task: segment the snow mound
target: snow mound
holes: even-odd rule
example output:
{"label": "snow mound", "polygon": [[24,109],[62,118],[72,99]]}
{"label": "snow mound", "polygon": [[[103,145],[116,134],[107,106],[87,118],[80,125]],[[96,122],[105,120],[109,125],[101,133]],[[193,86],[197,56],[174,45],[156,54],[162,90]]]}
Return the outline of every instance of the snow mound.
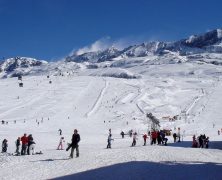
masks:
{"label": "snow mound", "polygon": [[106,68],[108,69],[104,69],[104,70],[93,73],[90,75],[96,76],[111,77],[117,78],[130,79],[137,79],[141,77],[142,76],[133,73],[124,69],[118,68]]}

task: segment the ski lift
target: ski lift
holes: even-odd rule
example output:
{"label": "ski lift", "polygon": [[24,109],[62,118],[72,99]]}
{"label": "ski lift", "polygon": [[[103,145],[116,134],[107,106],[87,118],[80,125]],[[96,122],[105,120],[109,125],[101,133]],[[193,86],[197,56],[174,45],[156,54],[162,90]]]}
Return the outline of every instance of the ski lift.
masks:
{"label": "ski lift", "polygon": [[23,87],[23,83],[21,83],[23,82],[19,83],[19,87]]}

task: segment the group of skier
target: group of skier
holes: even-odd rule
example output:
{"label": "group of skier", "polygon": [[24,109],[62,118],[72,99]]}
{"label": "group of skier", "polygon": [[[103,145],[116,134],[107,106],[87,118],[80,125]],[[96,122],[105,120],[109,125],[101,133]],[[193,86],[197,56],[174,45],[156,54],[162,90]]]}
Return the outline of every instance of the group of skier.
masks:
{"label": "group of skier", "polygon": [[[156,144],[160,145],[161,144],[167,145],[168,138],[164,137],[166,136],[164,132],[162,131],[157,131],[153,130],[150,134],[150,132],[148,132],[148,136],[145,132],[142,136],[144,145],[142,146],[146,146],[148,137],[150,136],[150,141],[151,145]],[[131,138],[132,136],[133,141],[131,145],[132,147],[135,146],[136,146],[136,141],[137,143],[138,136],[137,132],[133,132],[133,130],[130,130],[128,134]],[[112,139],[111,129],[109,129],[109,132],[107,140],[107,149],[110,148],[111,148],[111,141],[114,141],[113,137]],[[120,134],[121,135],[123,139],[125,134],[122,130]]]}
{"label": "group of skier", "polygon": [[[35,143],[31,133],[28,137],[26,133],[21,137],[18,137],[16,141],[15,140],[16,148],[15,155],[26,155],[35,154]],[[161,131],[157,131],[153,130],[152,132],[148,132],[148,136],[145,132],[142,136],[144,143],[143,145],[145,146],[147,142],[148,137],[150,137],[150,143],[151,145],[156,144],[160,145],[162,144],[167,145],[168,138],[166,138],[165,132],[160,130]],[[67,152],[70,148],[71,149],[70,158],[73,158],[73,154],[75,149],[76,149],[76,157],[79,157],[79,146],[78,144],[80,140],[80,136],[77,129],[74,129],[74,132],[72,136],[71,143],[69,143],[67,148],[66,149]],[[205,134],[197,137],[197,139],[195,135],[193,137],[192,147],[208,148],[209,146],[209,138],[208,136],[207,138]],[[128,134],[129,134],[130,138],[131,136],[133,140],[131,147],[136,146],[137,138],[138,135],[137,132],[133,132],[131,129]],[[115,140],[112,137],[111,129],[109,129],[108,139],[107,140],[108,144],[107,145],[107,149],[112,147],[111,146],[111,142]],[[7,152],[8,142],[9,141],[5,138],[2,142],[2,153]],[[65,139],[64,141],[64,137],[61,137],[58,145],[57,150],[63,150]],[[174,142],[176,142],[176,138],[178,137],[176,133],[173,134]],[[121,135],[123,139],[125,134],[122,130],[120,134]],[[62,135],[62,131],[63,130],[59,129],[59,135]],[[20,149],[20,145],[21,147],[21,152]]]}
{"label": "group of skier", "polygon": [[151,145],[155,144],[162,145],[160,144],[167,145],[168,138],[166,138],[166,135],[164,131],[160,130],[159,132],[159,130],[155,131],[155,130],[151,132]]}
{"label": "group of skier", "polygon": [[[76,157],[79,157],[79,146],[78,144],[80,140],[80,135],[78,134],[78,130],[76,129],[74,129],[74,132],[72,136],[71,143],[68,143],[68,147],[66,149],[67,152],[70,148],[71,149],[70,158],[73,158],[73,154],[75,149],[76,149]],[[65,138],[63,137],[61,137],[59,141],[59,146],[58,144],[57,150],[63,150],[65,141]],[[61,129],[58,130],[59,132],[60,137],[62,135],[62,131]]]}
{"label": "group of skier", "polygon": [[[16,147],[15,154],[16,155],[26,155],[35,154],[35,144],[34,140],[32,136],[32,134],[31,134],[27,136],[26,132],[22,137],[18,137],[16,141],[15,142]],[[2,151],[3,153],[7,153],[8,144],[8,140],[6,139],[4,139],[2,143]],[[20,148],[21,146],[21,150],[20,152]]]}
{"label": "group of skier", "polygon": [[208,148],[209,146],[209,137],[206,137],[205,133],[204,135],[201,135],[196,138],[195,134],[193,137],[192,146],[194,148],[200,147],[198,148]]}
{"label": "group of skier", "polygon": [[[21,137],[18,137],[16,141],[15,142],[16,148],[14,156],[15,155],[26,155],[42,154],[42,152],[35,153],[35,143],[31,133],[28,137],[26,133]],[[74,129],[74,132],[72,136],[71,143],[69,143],[67,148],[66,149],[67,152],[70,148],[71,149],[70,158],[73,158],[73,154],[75,149],[76,149],[76,157],[79,157],[79,146],[78,144],[80,140],[80,136],[77,129]],[[7,153],[8,144],[8,140],[6,139],[5,138],[2,142],[2,153]],[[65,142],[64,137],[61,137],[60,140],[57,150],[63,150],[63,143]],[[59,133],[61,136],[62,134],[62,132],[60,128]]]}

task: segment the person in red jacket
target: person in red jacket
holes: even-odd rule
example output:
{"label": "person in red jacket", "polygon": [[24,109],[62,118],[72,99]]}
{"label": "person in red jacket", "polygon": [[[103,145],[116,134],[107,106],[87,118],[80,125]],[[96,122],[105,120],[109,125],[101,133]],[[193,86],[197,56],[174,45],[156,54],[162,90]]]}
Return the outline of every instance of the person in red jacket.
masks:
{"label": "person in red jacket", "polygon": [[152,137],[151,145],[154,144],[156,144],[157,134],[157,132],[155,130],[151,132],[151,139]]}
{"label": "person in red jacket", "polygon": [[24,136],[21,137],[22,147],[21,151],[21,155],[25,155],[26,153],[26,151],[28,143],[28,138],[25,133]]}
{"label": "person in red jacket", "polygon": [[146,140],[148,137],[146,133],[143,135],[144,143],[144,147],[146,144]]}

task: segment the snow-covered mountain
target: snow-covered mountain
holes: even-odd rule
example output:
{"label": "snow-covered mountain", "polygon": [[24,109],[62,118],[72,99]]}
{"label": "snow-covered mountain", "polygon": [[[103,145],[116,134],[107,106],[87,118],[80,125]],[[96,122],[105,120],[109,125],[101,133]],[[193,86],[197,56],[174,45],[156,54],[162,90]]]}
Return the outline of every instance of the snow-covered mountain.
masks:
{"label": "snow-covered mountain", "polygon": [[219,42],[221,42],[222,38],[222,29],[216,29],[218,30],[214,30],[206,33],[202,35],[196,36],[198,35],[194,36],[191,36],[187,39],[181,41],[182,44],[189,47],[200,48],[206,48],[206,47],[214,45],[218,43]]}
{"label": "snow-covered mountain", "polygon": [[121,52],[121,51],[116,48],[112,47],[102,51],[90,52],[84,53],[80,55],[77,55],[75,52],[72,56],[68,56],[66,59],[66,62],[72,62],[70,61],[81,63],[86,61],[96,63],[94,62],[99,62],[108,61],[114,58],[119,56]]}
{"label": "snow-covered mountain", "polygon": [[166,47],[166,43],[162,42],[151,42],[147,43],[143,43],[139,45],[130,46],[130,47],[124,49],[121,54],[122,57],[143,57],[147,56],[151,54],[157,54],[163,51]]}
{"label": "snow-covered mountain", "polygon": [[168,51],[178,52],[182,55],[186,55],[202,53],[222,53],[222,29],[218,29],[199,35],[193,35],[186,39],[184,39],[174,42],[160,42],[156,41],[152,42],[144,43],[137,45],[129,46],[122,50],[115,49],[114,47],[107,49],[103,51],[88,52],[83,54],[78,55],[75,53],[72,55],[67,57],[66,60],[68,62],[72,61],[75,62],[92,62],[94,63],[99,62],[110,61],[116,58],[121,59],[119,58],[141,57],[145,57],[152,54],[157,55],[161,55]]}
{"label": "snow-covered mountain", "polygon": [[222,29],[217,29],[200,35],[193,35],[185,39],[174,42],[148,42],[127,47],[121,50],[114,47],[111,47],[107,49],[98,51],[88,52],[81,54],[76,52],[72,55],[66,57],[65,60],[49,63],[31,58],[19,57],[7,59],[7,60],[0,62],[0,77],[12,77],[20,75],[39,74],[64,75],[77,73],[82,75],[107,76],[125,78],[137,78],[142,76],[137,73],[130,72],[128,68],[140,66],[144,64],[154,65],[155,64],[170,64],[190,62],[204,63],[208,63],[216,65],[222,65]]}
{"label": "snow-covered mountain", "polygon": [[185,55],[189,54],[208,53],[213,53],[211,52],[218,53],[222,53],[222,48],[221,44],[222,40],[222,36],[221,35],[222,29],[216,29],[218,30],[213,30],[208,32],[201,35],[193,35],[186,39],[181,40],[174,43],[172,43],[166,48],[175,51],[179,51],[181,55],[182,54]]}
{"label": "snow-covered mountain", "polygon": [[37,60],[33,58],[23,57],[16,57],[14,58],[10,58],[5,60],[0,63],[0,73],[2,77],[15,77],[15,76],[28,74],[32,71],[37,67],[48,64],[47,63],[47,61]]}
{"label": "snow-covered mountain", "polygon": [[118,50],[117,48],[113,47],[106,49],[103,51],[88,52],[80,55],[77,55],[75,52],[73,55],[66,57],[66,62],[72,62],[70,61],[77,62],[86,62],[97,63],[106,61],[110,61],[116,58],[121,58],[139,57],[143,57],[147,56],[151,54],[156,54],[161,52],[165,48],[166,44],[167,43],[161,42],[147,42],[149,43],[144,43],[137,45],[133,45],[126,48],[122,50]]}

